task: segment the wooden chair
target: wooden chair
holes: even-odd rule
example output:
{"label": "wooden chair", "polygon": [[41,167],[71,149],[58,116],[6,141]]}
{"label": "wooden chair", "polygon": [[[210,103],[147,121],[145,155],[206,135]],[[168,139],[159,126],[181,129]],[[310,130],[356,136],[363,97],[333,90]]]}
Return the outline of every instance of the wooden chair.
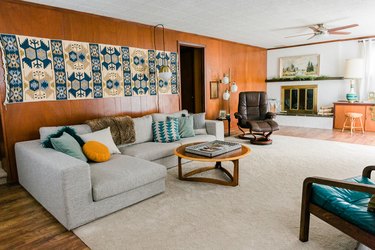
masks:
{"label": "wooden chair", "polygon": [[[317,205],[311,202],[312,188],[313,183],[318,184],[346,189],[373,194],[375,194],[375,185],[362,184],[339,180],[319,177],[310,177],[305,179],[303,184],[302,203],[301,209],[300,232],[299,239],[303,242],[308,241],[309,235],[310,213],[316,216],[356,240],[372,249],[375,249],[375,235],[345,220],[333,213],[324,209]],[[375,166],[368,166],[362,171],[362,176],[370,179],[372,170],[375,170]]]}
{"label": "wooden chair", "polygon": [[[354,133],[356,129],[361,129],[362,133],[364,133],[363,123],[362,118],[363,114],[361,113],[347,112],[349,113],[345,113],[345,120],[343,125],[342,132],[344,132],[345,128],[349,128],[352,136],[354,130]],[[359,120],[360,124],[360,127],[356,126],[356,120]],[[350,125],[346,125],[347,121],[350,121]]]}

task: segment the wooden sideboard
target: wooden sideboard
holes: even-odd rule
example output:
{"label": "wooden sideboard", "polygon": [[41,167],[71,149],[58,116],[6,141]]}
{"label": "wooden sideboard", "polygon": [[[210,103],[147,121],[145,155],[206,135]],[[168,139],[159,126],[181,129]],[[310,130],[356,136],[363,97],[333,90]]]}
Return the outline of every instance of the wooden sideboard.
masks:
{"label": "wooden sideboard", "polygon": [[338,102],[334,103],[334,128],[338,129],[342,129],[344,121],[345,121],[345,113],[350,112],[362,113],[363,114],[363,118],[364,127],[365,131],[370,131],[374,132],[375,130],[375,103],[355,103],[341,102]]}

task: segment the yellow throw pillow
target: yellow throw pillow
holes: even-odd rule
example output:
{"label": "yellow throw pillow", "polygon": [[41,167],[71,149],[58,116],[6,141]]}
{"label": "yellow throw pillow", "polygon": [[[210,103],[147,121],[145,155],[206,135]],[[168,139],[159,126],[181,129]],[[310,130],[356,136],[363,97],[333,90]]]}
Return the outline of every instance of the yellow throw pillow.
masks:
{"label": "yellow throw pillow", "polygon": [[101,143],[96,141],[87,141],[83,146],[82,151],[83,149],[83,152],[88,159],[95,162],[104,162],[109,160],[111,155],[110,154],[108,147]]}

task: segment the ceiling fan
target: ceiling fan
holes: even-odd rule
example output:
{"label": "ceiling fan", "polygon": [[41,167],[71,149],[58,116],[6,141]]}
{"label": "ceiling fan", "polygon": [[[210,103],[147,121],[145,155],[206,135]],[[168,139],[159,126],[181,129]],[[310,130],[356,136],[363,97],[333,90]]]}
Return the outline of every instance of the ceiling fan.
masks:
{"label": "ceiling fan", "polygon": [[351,34],[351,32],[341,31],[342,30],[351,28],[359,26],[358,24],[354,24],[327,29],[324,25],[324,24],[320,23],[322,24],[311,25],[306,27],[309,28],[313,31],[313,33],[309,33],[297,35],[289,36],[285,37],[285,38],[289,38],[302,36],[306,36],[311,35],[307,40],[309,40],[315,37],[320,36],[339,35],[347,35]]}

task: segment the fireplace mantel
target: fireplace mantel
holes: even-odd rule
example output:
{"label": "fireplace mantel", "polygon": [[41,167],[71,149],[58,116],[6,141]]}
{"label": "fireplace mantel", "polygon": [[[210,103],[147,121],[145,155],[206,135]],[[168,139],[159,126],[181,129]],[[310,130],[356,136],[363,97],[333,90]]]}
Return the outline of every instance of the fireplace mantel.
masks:
{"label": "fireplace mantel", "polygon": [[321,78],[317,77],[319,78],[313,78],[307,79],[309,78],[304,79],[298,78],[278,78],[266,79],[266,82],[294,82],[311,81],[318,81],[335,80],[344,80],[344,78],[342,77],[327,77]]}

